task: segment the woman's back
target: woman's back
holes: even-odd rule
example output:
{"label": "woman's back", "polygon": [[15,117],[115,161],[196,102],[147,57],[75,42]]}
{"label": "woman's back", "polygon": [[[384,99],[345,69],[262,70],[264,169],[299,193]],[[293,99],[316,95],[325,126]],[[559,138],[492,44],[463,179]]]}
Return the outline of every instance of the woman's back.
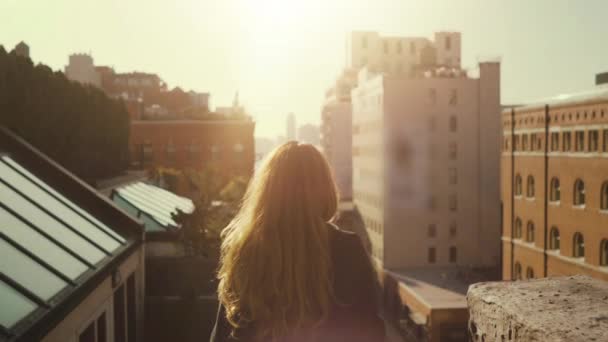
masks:
{"label": "woman's back", "polygon": [[[384,325],[377,313],[377,280],[374,269],[359,237],[354,233],[343,231],[332,225],[328,224],[333,280],[333,291],[335,298],[332,303],[328,316],[321,322],[314,326],[295,332],[289,336],[282,337],[277,341],[382,341],[384,337]],[[210,342],[231,341],[256,341],[256,322],[241,329],[236,330],[234,336],[231,336],[232,328],[225,317],[225,308],[220,305],[215,326],[211,335]]]}

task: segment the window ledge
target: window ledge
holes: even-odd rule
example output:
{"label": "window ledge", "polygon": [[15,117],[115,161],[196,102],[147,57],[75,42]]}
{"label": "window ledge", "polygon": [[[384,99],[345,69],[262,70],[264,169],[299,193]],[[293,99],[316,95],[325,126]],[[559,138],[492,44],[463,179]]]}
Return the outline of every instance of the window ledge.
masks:
{"label": "window ledge", "polygon": [[527,202],[528,201],[531,201],[532,202],[536,200],[536,198],[534,197],[526,197]]}
{"label": "window ledge", "polygon": [[584,210],[586,206],[587,205],[573,205],[572,208],[575,209],[580,210]]}
{"label": "window ledge", "polygon": [[555,206],[559,206],[561,205],[561,201],[549,201],[549,205]]}
{"label": "window ledge", "polygon": [[608,209],[600,209],[599,212],[601,214],[608,215]]}
{"label": "window ledge", "polygon": [[522,195],[514,195],[514,198],[517,199],[522,199]]}

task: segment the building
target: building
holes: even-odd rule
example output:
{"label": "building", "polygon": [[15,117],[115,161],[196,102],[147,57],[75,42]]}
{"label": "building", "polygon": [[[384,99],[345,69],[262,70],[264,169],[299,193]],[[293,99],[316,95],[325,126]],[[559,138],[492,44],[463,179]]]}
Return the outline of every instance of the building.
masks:
{"label": "building", "polygon": [[584,274],[597,278],[608,280],[608,160],[608,87],[598,82],[598,86],[590,90],[556,97],[504,111],[502,115],[503,147],[501,157],[501,191],[503,210],[502,217],[503,279],[521,279],[563,275]]}
{"label": "building", "polygon": [[293,113],[289,113],[287,117],[286,124],[286,133],[287,141],[292,141],[296,140],[296,119],[294,114]]}
{"label": "building", "polygon": [[143,229],[139,222],[131,218],[94,190],[21,139],[4,129],[0,128],[0,256],[2,260],[0,267],[0,341],[143,341],[144,303],[144,264]]}
{"label": "building", "polygon": [[425,37],[405,37],[381,36],[376,32],[352,32],[348,43],[349,47],[349,67],[356,69],[365,67],[374,72],[388,72],[396,74],[410,74],[421,66],[430,65],[444,66],[450,68],[461,68],[461,34],[457,32],[436,32],[433,41]]}
{"label": "building", "polygon": [[200,108],[204,108],[209,109],[209,102],[210,94],[207,92],[196,92],[191,90],[188,93],[191,99],[192,105],[193,107]]}
{"label": "building", "polygon": [[311,144],[317,146],[320,144],[320,130],[318,125],[309,124],[305,124],[298,127],[298,141],[305,143]]}
{"label": "building", "polygon": [[356,70],[346,68],[331,87],[326,92],[321,114],[320,143],[323,152],[333,171],[341,199],[346,200],[352,200],[352,115],[351,92],[352,88],[356,86],[357,74]]}
{"label": "building", "polygon": [[254,131],[255,123],[249,118],[243,119],[199,120],[136,120],[131,122],[131,132],[130,139],[131,159],[136,166],[148,169],[162,167],[178,169],[187,169],[202,170],[209,166],[217,167],[221,174],[225,176],[235,175],[248,176],[252,175],[254,164]]}
{"label": "building", "polygon": [[16,55],[27,58],[30,58],[30,49],[28,45],[24,42],[22,41],[16,45],[14,49]]}
{"label": "building", "polygon": [[84,84],[92,85],[97,87],[101,87],[101,79],[99,73],[95,69],[94,62],[92,56],[88,54],[73,54],[69,56],[69,64],[65,68],[65,74],[68,79]]}
{"label": "building", "polygon": [[[500,229],[496,226],[500,221],[499,158],[495,155],[500,149],[500,62],[484,62],[479,64],[479,77],[473,77],[453,63],[459,59],[439,50],[436,56],[449,56],[452,67],[444,60],[431,65],[414,65],[411,73],[389,72],[375,72],[364,68],[359,72],[357,85],[352,91],[353,200],[365,223],[371,244],[371,254],[377,266],[390,280],[385,281],[385,296],[397,295],[397,300],[406,307],[404,320],[423,328],[425,339],[432,341],[459,340],[466,331],[466,286],[475,269],[497,269],[500,262]],[[460,52],[459,34],[438,35],[440,46]],[[443,296],[433,288],[449,289],[455,297]],[[389,293],[391,281],[398,290]],[[451,44],[444,41],[453,36]]]}

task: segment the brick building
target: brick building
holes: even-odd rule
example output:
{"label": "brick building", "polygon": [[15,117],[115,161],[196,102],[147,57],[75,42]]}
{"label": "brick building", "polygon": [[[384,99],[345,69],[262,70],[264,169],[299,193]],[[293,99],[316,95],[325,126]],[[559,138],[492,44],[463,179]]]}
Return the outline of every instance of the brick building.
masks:
{"label": "brick building", "polygon": [[136,166],[145,168],[164,167],[178,169],[190,169],[201,170],[209,164],[214,164],[223,175],[249,175],[253,172],[254,160],[254,131],[255,123],[249,119],[235,120],[225,119],[223,120],[136,120],[131,122],[130,147],[132,163]]}
{"label": "brick building", "polygon": [[584,274],[608,281],[608,180],[608,87],[598,85],[594,90],[568,95],[563,95],[541,102],[503,111],[502,115],[503,143],[501,166],[501,192],[503,208],[502,238],[503,250],[503,279],[519,279],[563,275]]}

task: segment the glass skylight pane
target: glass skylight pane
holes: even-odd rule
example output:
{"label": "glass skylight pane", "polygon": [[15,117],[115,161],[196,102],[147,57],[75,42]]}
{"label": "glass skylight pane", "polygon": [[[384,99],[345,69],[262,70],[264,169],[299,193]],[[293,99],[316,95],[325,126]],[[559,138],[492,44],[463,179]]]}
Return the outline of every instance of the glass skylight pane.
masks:
{"label": "glass skylight pane", "polygon": [[19,174],[9,167],[4,163],[0,163],[0,177],[8,183],[12,185],[33,200],[76,229],[96,243],[109,251],[115,251],[121,244],[109,236],[65,205],[60,202],[42,189]]}
{"label": "glass skylight pane", "polygon": [[2,160],[23,174],[37,185],[49,192],[54,196],[58,198],[65,203],[72,209],[85,217],[93,222],[106,232],[116,238],[121,242],[125,242],[125,239],[119,235],[110,228],[84,210],[62,195],[49,186],[37,177],[10,158],[11,157],[3,156]]}
{"label": "glass skylight pane", "polygon": [[54,243],[8,212],[4,208],[0,207],[0,231],[17,243],[52,266],[66,276],[74,280],[88,269],[86,265],[62,249]]}
{"label": "glass skylight pane", "polygon": [[2,306],[0,310],[0,325],[10,329],[14,325],[27,315],[36,309],[37,305],[24,296],[16,290],[4,282],[0,280],[0,302]]}
{"label": "glass skylight pane", "polygon": [[65,287],[68,286],[66,282],[32,259],[5,241],[4,239],[0,239],[0,272],[7,276],[44,300],[47,301]]}
{"label": "glass skylight pane", "polygon": [[0,202],[4,204],[29,221],[34,225],[57,240],[71,250],[92,264],[99,262],[105,255],[102,251],[81,237],[29,202],[0,181]]}
{"label": "glass skylight pane", "polygon": [[139,210],[134,206],[128,202],[123,199],[119,194],[114,194],[112,198],[112,201],[128,213],[132,215],[132,217],[136,218],[138,216]]}
{"label": "glass skylight pane", "polygon": [[124,189],[120,189],[119,191],[124,194],[130,196],[130,198],[136,198],[140,200],[140,202],[145,203],[148,207],[165,216],[169,219],[171,218],[170,214],[175,208],[175,207],[165,203],[157,198],[157,196],[143,192],[141,192],[131,188],[126,188]]}
{"label": "glass skylight pane", "polygon": [[177,207],[184,211],[189,212],[195,209],[192,203],[189,199],[183,198],[173,193],[162,188],[146,184],[146,183],[141,182],[128,186],[151,194],[152,194],[159,200],[170,205],[172,207]]}
{"label": "glass skylight pane", "polygon": [[157,202],[163,203],[163,204],[172,209],[176,207],[176,202],[174,198],[173,199],[173,194],[168,192],[168,195],[162,192],[160,188],[158,188],[142,183],[137,183],[127,187],[128,190],[132,190],[145,196],[148,196],[152,198]]}
{"label": "glass skylight pane", "polygon": [[175,225],[175,224],[168,214],[157,208],[146,201],[139,196],[134,195],[131,191],[119,190],[119,194],[126,200],[139,208],[140,210],[148,213],[156,218],[164,224],[170,224]]}

